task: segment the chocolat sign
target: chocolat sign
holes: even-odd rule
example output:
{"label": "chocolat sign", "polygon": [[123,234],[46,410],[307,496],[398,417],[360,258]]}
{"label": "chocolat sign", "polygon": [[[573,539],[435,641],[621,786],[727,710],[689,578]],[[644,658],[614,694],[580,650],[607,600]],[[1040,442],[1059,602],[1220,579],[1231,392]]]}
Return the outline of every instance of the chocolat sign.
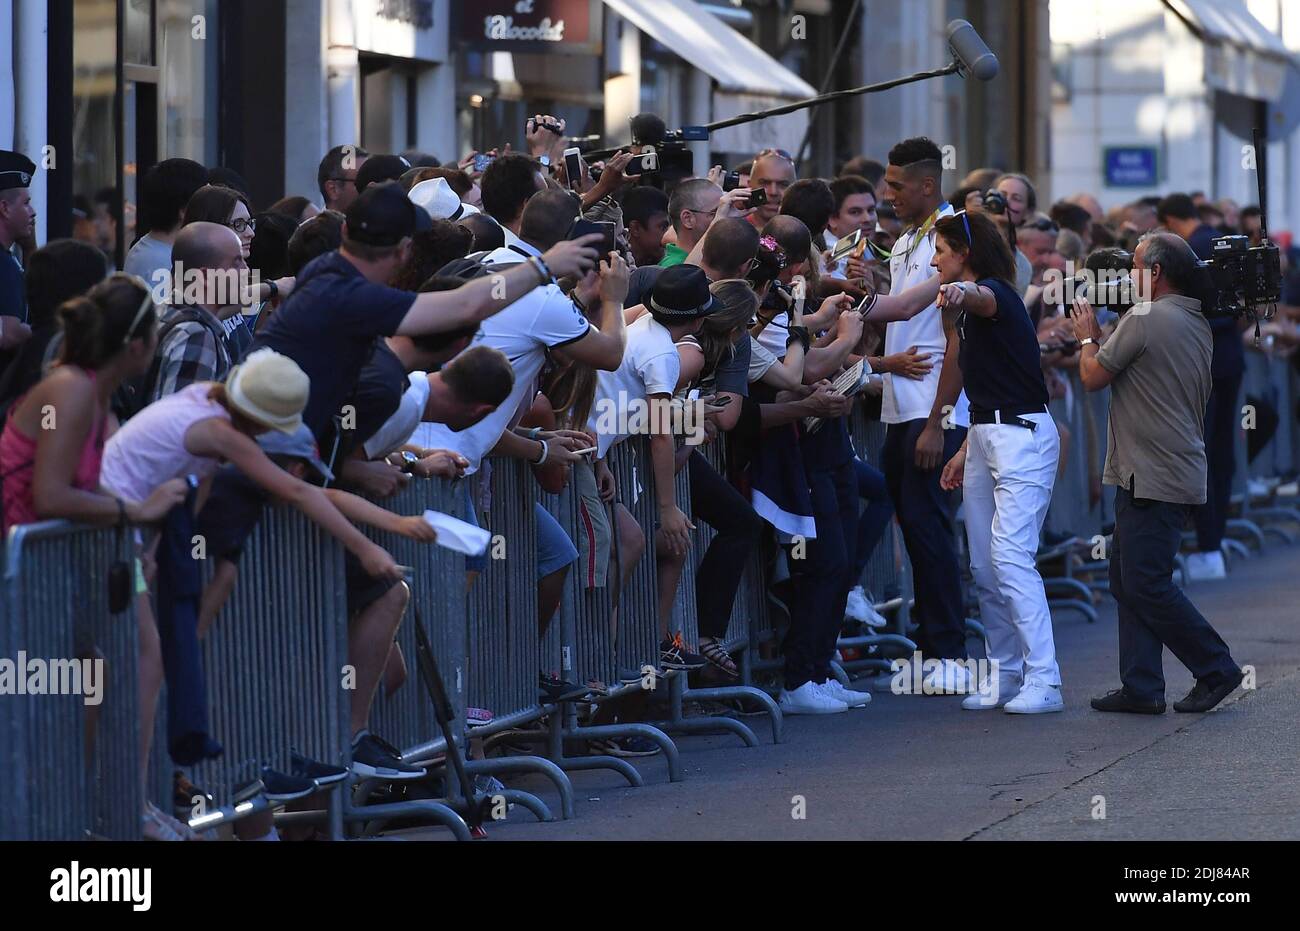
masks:
{"label": "chocolat sign", "polygon": [[470,47],[484,49],[509,49],[533,51],[592,51],[600,48],[600,0],[479,0],[460,5],[458,35],[462,42]]}

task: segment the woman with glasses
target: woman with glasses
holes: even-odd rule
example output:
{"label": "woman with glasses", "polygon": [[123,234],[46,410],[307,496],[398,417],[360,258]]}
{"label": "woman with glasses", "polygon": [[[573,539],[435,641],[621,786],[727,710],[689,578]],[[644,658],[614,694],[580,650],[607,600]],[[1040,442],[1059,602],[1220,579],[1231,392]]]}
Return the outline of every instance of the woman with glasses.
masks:
{"label": "woman with glasses", "polygon": [[[192,195],[185,208],[183,226],[202,221],[225,226],[233,230],[240,239],[242,257],[245,262],[249,261],[258,221],[251,215],[249,204],[244,195],[235,189],[221,185],[208,184],[200,188]],[[240,315],[251,319],[241,321],[247,335],[235,341],[245,351],[251,343],[253,331],[266,305],[274,301],[283,301],[293,289],[296,280],[291,275],[274,278],[261,278],[247,296],[253,306]]]}
{"label": "woman with glasses", "polygon": [[[122,523],[155,524],[185,498],[186,486],[182,479],[161,483],[142,499],[120,499],[102,488],[100,473],[105,444],[118,425],[109,408],[112,394],[124,381],[142,375],[151,364],[156,342],[157,318],[149,291],[140,279],[118,273],[59,306],[58,312],[64,335],[59,360],[52,370],[13,405],[0,436],[0,473],[3,477],[3,520],[5,532],[15,525],[57,518],[101,527]],[[139,672],[142,700],[152,696],[162,680],[162,663],[155,632],[151,641],[144,616],[140,617],[142,644]],[[178,840],[193,835],[186,827],[147,802],[141,817],[144,837],[155,840]],[[145,774],[154,727],[154,702],[140,703],[141,774]]]}
{"label": "woman with glasses", "polygon": [[959,362],[970,407],[971,426],[964,444],[943,469],[940,485],[947,490],[963,486],[966,532],[986,639],[986,654],[992,668],[962,705],[966,710],[1002,709],[1015,714],[1063,711],[1050,614],[1035,558],[1060,456],[1057,428],[1047,410],[1048,395],[1039,361],[1039,346],[1035,328],[1014,286],[1015,264],[1009,247],[994,223],[982,214],[963,211],[935,222],[935,253],[932,263],[942,282],[938,299],[947,327],[955,328],[960,338]]}

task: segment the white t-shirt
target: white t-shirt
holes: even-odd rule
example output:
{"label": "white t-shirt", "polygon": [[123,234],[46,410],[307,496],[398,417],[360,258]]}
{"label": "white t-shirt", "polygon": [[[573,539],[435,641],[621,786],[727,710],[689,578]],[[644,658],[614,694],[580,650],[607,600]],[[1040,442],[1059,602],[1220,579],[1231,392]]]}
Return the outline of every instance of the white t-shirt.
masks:
{"label": "white t-shirt", "polygon": [[787,342],[789,335],[789,317],[787,312],[780,312],[773,317],[771,322],[762,330],[755,341],[779,360],[786,355]]}
{"label": "white t-shirt", "polygon": [[[650,395],[674,393],[680,374],[680,358],[669,331],[649,314],[645,314],[627,327],[627,342],[621,366],[613,372],[601,371],[597,372],[597,386],[588,427],[597,437],[599,458],[604,459],[610,448],[631,434],[638,423],[645,424],[650,414],[644,402]],[[662,417],[661,413],[655,412],[654,417]]]}
{"label": "white t-shirt", "polygon": [[[514,423],[521,408],[533,400],[547,350],[574,342],[586,336],[592,325],[556,284],[551,283],[535,289],[483,322],[471,345],[487,345],[502,351],[510,361],[514,372],[514,385],[510,397],[479,423],[463,431],[453,431],[443,424],[420,423],[411,439],[412,443],[427,447],[452,450],[465,456],[470,462],[466,475],[478,470],[482,458],[495,446],[505,430]],[[506,251],[517,262],[524,257],[510,250],[495,250],[488,259]],[[488,262],[484,264],[509,264],[513,259],[503,256],[501,262]]]}
{"label": "white t-shirt", "polygon": [[403,392],[397,411],[364,443],[364,451],[367,459],[383,458],[407,442],[421,422],[430,392],[428,373],[416,371],[408,374],[408,388]]}
{"label": "white t-shirt", "polygon": [[[884,355],[900,354],[915,345],[920,353],[929,353],[932,369],[921,379],[909,379],[889,373],[883,374],[882,423],[898,423],[928,418],[936,398],[947,342],[939,309],[933,304],[909,320],[891,322],[886,325]],[[936,273],[930,264],[935,253],[934,240],[936,235],[932,227],[908,255],[917,231],[911,230],[896,241],[890,260],[891,278],[891,295],[896,295],[927,280]],[[969,426],[968,408],[964,390],[954,406],[953,421],[958,426]],[[951,216],[954,212],[950,205],[943,203],[939,216]]]}

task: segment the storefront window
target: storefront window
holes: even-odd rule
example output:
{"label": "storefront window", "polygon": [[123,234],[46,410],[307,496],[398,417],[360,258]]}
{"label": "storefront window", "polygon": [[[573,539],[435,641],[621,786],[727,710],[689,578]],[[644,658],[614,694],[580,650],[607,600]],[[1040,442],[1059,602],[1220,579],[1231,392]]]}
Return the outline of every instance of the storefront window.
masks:
{"label": "storefront window", "polygon": [[[74,177],[74,194],[93,198],[98,191],[117,186],[117,156],[114,108],[116,81],[117,7],[115,0],[75,0],[73,43],[73,102],[72,153]],[[133,226],[133,209],[128,205],[125,218],[128,226]]]}
{"label": "storefront window", "polygon": [[127,0],[123,5],[124,47],[124,58],[127,63],[146,65],[154,65],[154,0]]}
{"label": "storefront window", "polygon": [[218,45],[217,0],[163,0],[159,5],[159,38],[161,54],[164,139],[163,157],[184,157],[206,164],[215,163],[217,152],[217,69]]}

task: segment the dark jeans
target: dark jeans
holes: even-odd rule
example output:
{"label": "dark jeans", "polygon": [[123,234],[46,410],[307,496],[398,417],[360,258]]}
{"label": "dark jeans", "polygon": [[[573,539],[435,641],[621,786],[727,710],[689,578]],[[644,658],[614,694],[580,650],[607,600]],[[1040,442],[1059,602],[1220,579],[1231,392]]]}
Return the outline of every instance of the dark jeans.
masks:
{"label": "dark jeans", "polygon": [[952,428],[944,431],[944,448],[940,466],[928,471],[920,470],[915,464],[915,444],[927,421],[917,420],[889,425],[882,453],[882,464],[890,495],[894,502],[913,574],[914,612],[920,627],[916,640],[919,650],[928,657],[962,659],[967,657],[959,570],[955,548],[955,506],[951,492],[943,491],[939,484],[943,464],[955,454],[965,439],[966,428]]}
{"label": "dark jeans", "polygon": [[1189,506],[1134,498],[1129,491],[1117,487],[1115,501],[1116,522],[1110,556],[1110,587],[1118,603],[1118,630],[1120,673],[1125,690],[1135,699],[1146,701],[1163,700],[1165,687],[1162,664],[1162,647],[1166,647],[1199,679],[1208,678],[1212,685],[1238,670],[1226,643],[1171,579]]}
{"label": "dark jeans", "polygon": [[742,495],[725,480],[698,451],[693,451],[686,462],[690,481],[692,517],[707,523],[717,533],[706,549],[697,570],[695,587],[700,637],[725,638],[738,587],[753,546],[758,542],[763,522]]}
{"label": "dark jeans", "polygon": [[1207,502],[1194,510],[1198,550],[1205,552],[1219,549],[1224,534],[1235,466],[1237,419],[1239,415],[1237,404],[1242,375],[1238,374],[1214,379],[1206,411],[1204,425],[1204,438],[1207,460]]}
{"label": "dark jeans", "polygon": [[[889,523],[893,514],[893,507],[883,473],[860,459],[854,459],[854,466],[857,478],[858,495],[864,505],[858,520],[858,525],[853,585],[860,584],[868,562]],[[878,598],[882,593],[872,592]]]}
{"label": "dark jeans", "polygon": [[807,473],[817,537],[803,541],[804,557],[789,559],[793,585],[790,625],[783,643],[785,688],[792,690],[811,680],[819,683],[826,680],[843,619],[848,594],[855,582],[853,574],[858,520],[858,484],[852,459],[832,469],[808,469]]}

